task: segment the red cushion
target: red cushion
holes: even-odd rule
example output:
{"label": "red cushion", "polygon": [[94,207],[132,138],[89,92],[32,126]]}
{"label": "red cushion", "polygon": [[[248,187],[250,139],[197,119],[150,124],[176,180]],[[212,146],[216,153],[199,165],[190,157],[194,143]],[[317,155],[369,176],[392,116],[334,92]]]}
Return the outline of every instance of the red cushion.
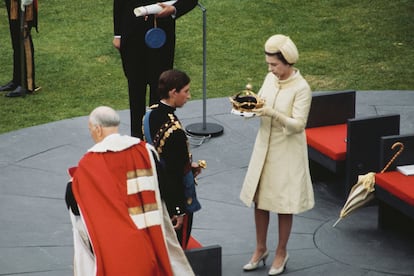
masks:
{"label": "red cushion", "polygon": [[376,185],[377,185],[391,193],[409,204],[414,206],[414,176],[407,176],[397,171],[392,171],[388,172],[382,173],[377,173],[375,177]]}
{"label": "red cushion", "polygon": [[190,238],[188,242],[186,250],[187,249],[201,248],[202,246],[198,241],[191,236],[190,237]]}
{"label": "red cushion", "polygon": [[347,124],[340,124],[338,125],[333,125],[320,127],[310,128],[306,128],[307,144],[309,145],[318,151],[329,157],[334,160],[338,161],[342,161],[346,159],[346,150]]}

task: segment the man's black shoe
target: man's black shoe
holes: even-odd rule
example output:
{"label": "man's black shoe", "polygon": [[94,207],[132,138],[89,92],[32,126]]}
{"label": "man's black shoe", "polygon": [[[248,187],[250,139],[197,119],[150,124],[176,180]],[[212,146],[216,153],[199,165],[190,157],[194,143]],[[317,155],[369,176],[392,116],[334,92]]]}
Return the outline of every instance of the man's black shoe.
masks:
{"label": "man's black shoe", "polygon": [[28,92],[27,90],[20,86],[19,85],[16,89],[10,92],[5,95],[7,97],[25,97]]}
{"label": "man's black shoe", "polygon": [[29,95],[30,94],[33,94],[40,91],[42,88],[43,87],[37,86],[33,89],[35,90],[30,91],[32,90],[28,90]]}
{"label": "man's black shoe", "polygon": [[7,91],[12,91],[14,90],[19,86],[16,84],[12,81],[11,81],[6,84],[2,86],[0,86],[0,92]]}

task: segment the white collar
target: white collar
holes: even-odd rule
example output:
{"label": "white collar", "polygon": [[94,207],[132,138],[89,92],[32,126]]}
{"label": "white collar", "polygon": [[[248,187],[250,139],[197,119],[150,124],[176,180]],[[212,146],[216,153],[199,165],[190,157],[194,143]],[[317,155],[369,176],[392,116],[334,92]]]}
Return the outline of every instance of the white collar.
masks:
{"label": "white collar", "polygon": [[121,151],[131,147],[132,146],[138,144],[140,141],[140,139],[126,135],[122,135],[122,136],[118,133],[114,133],[116,134],[111,134],[106,137],[100,142],[97,143],[87,151],[90,152],[106,152],[110,151],[115,152]]}

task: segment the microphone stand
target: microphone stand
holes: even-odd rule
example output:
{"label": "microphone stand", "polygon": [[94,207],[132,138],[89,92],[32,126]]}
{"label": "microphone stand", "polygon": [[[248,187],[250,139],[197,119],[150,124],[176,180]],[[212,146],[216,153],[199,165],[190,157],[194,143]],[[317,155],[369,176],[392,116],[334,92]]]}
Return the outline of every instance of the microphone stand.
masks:
{"label": "microphone stand", "polygon": [[223,127],[220,125],[212,123],[207,123],[206,120],[206,8],[199,3],[198,4],[203,13],[203,122],[199,123],[191,124],[186,127],[186,131],[191,134],[195,135],[206,136],[210,136],[212,137],[221,135],[223,132]]}

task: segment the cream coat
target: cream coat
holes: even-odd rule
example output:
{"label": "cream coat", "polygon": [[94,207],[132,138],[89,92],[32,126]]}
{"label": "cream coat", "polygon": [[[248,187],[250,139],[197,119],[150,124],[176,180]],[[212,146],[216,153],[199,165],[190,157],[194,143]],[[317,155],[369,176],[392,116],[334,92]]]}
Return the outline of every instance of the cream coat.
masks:
{"label": "cream coat", "polygon": [[254,201],[259,209],[286,214],[295,214],[311,209],[314,205],[314,198],[312,184],[309,171],[306,137],[304,132],[312,98],[310,86],[297,70],[294,75],[288,79],[281,81],[272,72],[267,75],[258,95],[265,100],[265,105],[273,107],[280,115],[280,119],[262,117],[251,158],[240,195],[240,199],[248,206]]}

